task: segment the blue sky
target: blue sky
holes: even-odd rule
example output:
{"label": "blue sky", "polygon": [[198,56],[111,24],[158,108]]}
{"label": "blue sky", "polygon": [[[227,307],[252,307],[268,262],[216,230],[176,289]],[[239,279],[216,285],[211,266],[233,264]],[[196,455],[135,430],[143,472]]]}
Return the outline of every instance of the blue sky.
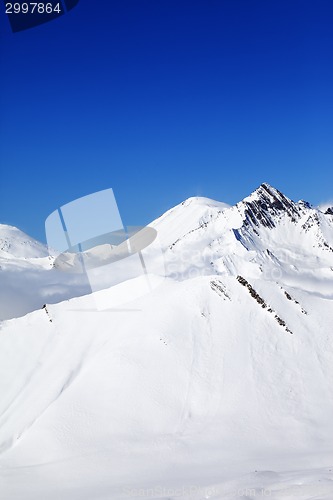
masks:
{"label": "blue sky", "polygon": [[77,7],[57,20],[23,32],[12,34],[3,10],[0,17],[1,107],[0,128],[0,222],[17,226],[39,239],[44,239],[44,220],[54,209],[81,196],[110,187],[114,190],[124,222],[129,225],[145,224],[189,196],[205,196],[230,203],[237,202],[266,180],[294,199],[304,198],[315,204],[333,198],[333,4],[331,0],[190,0],[123,0],[118,2],[107,0],[81,0]]}

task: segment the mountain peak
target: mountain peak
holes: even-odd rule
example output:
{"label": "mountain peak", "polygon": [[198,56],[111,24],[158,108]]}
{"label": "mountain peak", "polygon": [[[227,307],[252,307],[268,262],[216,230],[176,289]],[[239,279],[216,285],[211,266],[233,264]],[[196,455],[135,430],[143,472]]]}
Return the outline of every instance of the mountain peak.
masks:
{"label": "mountain peak", "polygon": [[269,196],[273,198],[274,199],[279,199],[283,198],[284,200],[286,199],[290,201],[283,193],[276,188],[272,186],[268,183],[264,182],[252,193],[252,195],[256,195],[259,197],[265,197]]}
{"label": "mountain peak", "polygon": [[217,201],[213,199],[205,197],[197,196],[196,197],[192,197],[188,198],[182,202],[179,206],[183,206],[187,207],[191,205],[196,206],[215,208],[223,210],[227,208],[230,208],[230,205],[224,202]]}
{"label": "mountain peak", "polygon": [[267,183],[262,183],[251,195],[247,197],[240,203],[246,206],[245,207],[246,225],[262,225],[270,228],[275,227],[275,219],[286,213],[293,219],[298,213],[295,203],[281,192]]}

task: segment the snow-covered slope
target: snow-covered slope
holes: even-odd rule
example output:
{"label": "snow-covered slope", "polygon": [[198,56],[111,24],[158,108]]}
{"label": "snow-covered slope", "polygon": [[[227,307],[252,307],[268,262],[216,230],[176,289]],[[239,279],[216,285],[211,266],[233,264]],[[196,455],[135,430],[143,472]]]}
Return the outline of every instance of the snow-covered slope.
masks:
{"label": "snow-covered slope", "polygon": [[[295,203],[265,183],[233,208],[204,198],[192,198],[171,210],[153,223],[163,246],[167,278],[149,294],[112,310],[97,312],[94,301],[111,297],[108,290],[48,306],[24,317],[2,322],[0,333],[0,488],[5,499],[90,500],[132,498],[230,499],[267,497],[274,499],[298,498],[327,500],[333,498],[333,362],[333,216],[303,202]],[[118,298],[125,298],[141,287],[144,277],[138,277],[111,289]]]}
{"label": "snow-covered slope", "polygon": [[48,253],[47,248],[39,242],[18,229],[14,227],[2,224],[0,224],[0,257],[7,258],[13,258],[13,257],[26,259],[47,257]]}
{"label": "snow-covered slope", "polygon": [[46,246],[30,237],[15,227],[0,224],[0,321],[21,316],[42,307],[45,302],[58,302],[72,297],[87,294],[90,289],[84,277],[67,275],[59,272],[53,268],[54,257],[50,256]]}

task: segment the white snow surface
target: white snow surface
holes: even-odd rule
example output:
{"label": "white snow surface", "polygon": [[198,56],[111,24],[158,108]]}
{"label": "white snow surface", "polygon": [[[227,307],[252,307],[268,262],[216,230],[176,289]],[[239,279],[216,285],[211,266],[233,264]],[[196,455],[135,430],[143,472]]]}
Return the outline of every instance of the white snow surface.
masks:
{"label": "white snow surface", "polygon": [[[165,261],[165,279],[148,293],[140,293],[148,279],[130,270],[121,283],[119,266],[113,288],[90,293],[83,278],[57,271],[45,248],[14,228],[0,225],[0,286],[1,300],[0,345],[0,498],[7,500],[100,500],[130,498],[177,499],[230,499],[251,498],[332,500],[333,489],[333,216],[302,201],[296,203],[266,183],[234,207],[204,198],[190,198],[150,224],[157,230]],[[101,302],[110,304],[109,309],[99,311],[95,305]],[[151,284],[158,276],[148,275]]]}

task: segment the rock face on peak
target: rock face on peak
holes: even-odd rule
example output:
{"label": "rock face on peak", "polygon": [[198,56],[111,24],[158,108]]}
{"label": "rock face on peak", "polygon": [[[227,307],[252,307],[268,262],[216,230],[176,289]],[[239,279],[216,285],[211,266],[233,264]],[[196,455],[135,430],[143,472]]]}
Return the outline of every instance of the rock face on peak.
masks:
{"label": "rock face on peak", "polygon": [[261,226],[273,228],[276,224],[275,219],[280,217],[283,214],[288,214],[289,217],[295,220],[299,213],[294,202],[287,197],[278,190],[274,188],[267,183],[263,183],[249,196],[239,203],[245,205],[245,224],[247,225],[251,224],[257,226],[263,225]]}

